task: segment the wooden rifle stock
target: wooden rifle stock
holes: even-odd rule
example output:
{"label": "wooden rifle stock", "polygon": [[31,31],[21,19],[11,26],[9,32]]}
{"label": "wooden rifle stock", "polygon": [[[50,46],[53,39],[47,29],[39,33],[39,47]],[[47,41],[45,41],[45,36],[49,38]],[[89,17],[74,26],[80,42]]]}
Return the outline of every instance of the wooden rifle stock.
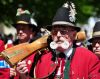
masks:
{"label": "wooden rifle stock", "polygon": [[[39,49],[44,48],[47,46],[47,41],[48,35],[46,35],[44,36],[29,44],[30,43],[23,43],[12,47],[7,49],[2,52],[1,51],[1,56],[5,58],[5,60],[11,65],[9,66],[13,66],[17,64],[17,63],[25,58],[30,55],[35,51]],[[85,37],[85,32],[81,31],[79,32],[78,32],[76,36],[76,40],[81,41],[85,40],[86,36]]]}
{"label": "wooden rifle stock", "polygon": [[44,48],[47,46],[47,41],[48,35],[46,35],[42,37],[31,43],[23,43],[12,47],[7,49],[2,52],[1,53],[1,54],[10,65],[11,66],[13,67],[15,65],[20,61],[22,60],[33,53],[35,51],[39,49]]}

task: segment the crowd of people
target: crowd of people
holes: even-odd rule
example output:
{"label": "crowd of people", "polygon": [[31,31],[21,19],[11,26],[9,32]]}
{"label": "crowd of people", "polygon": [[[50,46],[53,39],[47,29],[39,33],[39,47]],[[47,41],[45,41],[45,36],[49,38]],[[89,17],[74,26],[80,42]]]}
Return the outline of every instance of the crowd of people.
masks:
{"label": "crowd of people", "polygon": [[[77,36],[78,34],[81,30],[81,28],[76,26],[76,19],[75,15],[77,14],[76,12],[74,3],[70,2],[68,2],[66,3],[58,9],[52,21],[52,24],[46,27],[49,27],[49,31],[47,28],[40,28],[34,18],[32,17],[31,16],[30,12],[24,10],[20,8],[18,11],[16,18],[16,23],[13,24],[17,31],[17,39],[11,43],[13,44],[9,46],[6,43],[6,48],[2,39],[0,41],[0,52],[1,52],[6,49],[15,45],[21,44],[26,42],[29,43],[33,42],[44,35],[48,35],[47,42],[47,47],[46,47],[41,50],[33,52],[34,53],[27,57],[23,60],[17,63],[18,64],[14,66],[16,67],[11,67],[0,54],[0,79],[100,79],[100,40],[99,42],[100,36],[100,21],[96,22],[94,27],[93,30],[93,36],[92,38],[88,40],[91,44],[90,45],[85,47],[82,43],[82,40],[80,40],[80,37],[83,35]],[[8,43],[9,44],[12,42]]]}

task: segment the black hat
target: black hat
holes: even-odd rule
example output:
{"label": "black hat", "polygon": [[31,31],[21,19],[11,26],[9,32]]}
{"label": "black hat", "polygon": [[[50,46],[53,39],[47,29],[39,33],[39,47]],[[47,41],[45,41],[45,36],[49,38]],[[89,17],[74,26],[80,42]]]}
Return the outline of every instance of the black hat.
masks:
{"label": "black hat", "polygon": [[94,27],[93,30],[93,34],[91,39],[89,39],[89,42],[92,42],[94,38],[96,38],[100,37],[100,21],[99,21],[97,22],[96,22]]}
{"label": "black hat", "polygon": [[32,17],[30,13],[29,14],[28,10],[26,10],[24,11],[20,12],[22,11],[19,12],[21,13],[17,12],[16,21],[17,22],[12,25],[15,27],[17,26],[15,25],[23,24],[27,25],[25,24],[30,25],[34,27],[37,27],[37,23],[36,22]]}
{"label": "black hat", "polygon": [[[58,9],[53,19],[52,26],[59,25],[66,25],[64,26],[68,25],[66,26],[76,27],[74,28],[78,31],[80,31],[80,28],[75,26],[75,19],[76,21],[75,14],[76,16],[75,6],[72,2],[68,2],[66,3],[65,3],[62,7]],[[50,27],[49,25],[48,27]]]}

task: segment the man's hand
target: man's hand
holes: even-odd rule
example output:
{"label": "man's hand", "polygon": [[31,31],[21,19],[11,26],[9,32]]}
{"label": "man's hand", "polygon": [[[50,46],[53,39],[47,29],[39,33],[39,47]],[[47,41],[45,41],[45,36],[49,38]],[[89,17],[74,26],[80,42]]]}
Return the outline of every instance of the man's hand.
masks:
{"label": "man's hand", "polygon": [[16,73],[15,68],[10,68],[10,77],[16,76]]}
{"label": "man's hand", "polygon": [[24,74],[28,73],[28,69],[27,66],[26,61],[21,61],[23,62],[19,62],[17,65],[17,66],[16,70],[22,75],[26,75]]}

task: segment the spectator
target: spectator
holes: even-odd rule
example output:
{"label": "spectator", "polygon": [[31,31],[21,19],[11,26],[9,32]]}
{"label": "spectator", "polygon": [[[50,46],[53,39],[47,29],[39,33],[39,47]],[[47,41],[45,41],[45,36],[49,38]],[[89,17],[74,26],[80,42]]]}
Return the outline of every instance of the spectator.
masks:
{"label": "spectator", "polygon": [[5,49],[8,48],[12,47],[13,45],[13,35],[11,34],[10,33],[7,37],[7,43],[5,45]]}
{"label": "spectator", "polygon": [[100,21],[96,22],[94,27],[93,30],[93,35],[91,39],[88,41],[92,44],[91,48],[91,52],[92,50],[98,57],[100,60]]}
{"label": "spectator", "polygon": [[[0,55],[0,79],[9,79],[10,75],[9,77],[9,70],[10,72],[9,67],[11,67],[7,64],[6,63],[2,56]],[[5,46],[3,41],[1,39],[0,41],[0,53],[5,49]]]}
{"label": "spectator", "polygon": [[[27,42],[27,43],[31,43],[32,42],[38,38],[41,37],[39,33],[38,34],[38,29],[39,29],[37,24],[33,17],[31,15],[29,11],[27,10],[22,10],[20,14],[20,12],[18,12],[17,13],[16,19],[17,17],[16,21],[17,22],[12,25],[16,28],[17,32],[17,38],[13,43],[13,45],[15,45]],[[21,79],[19,78],[20,76],[18,72],[16,72],[16,69],[11,67],[9,68],[10,70],[8,73],[7,71],[8,75],[10,74],[9,78],[6,79]],[[24,60],[27,60],[28,65],[30,66],[32,61],[30,60],[33,55],[32,55],[28,57]],[[17,10],[19,11],[19,9]]]}

